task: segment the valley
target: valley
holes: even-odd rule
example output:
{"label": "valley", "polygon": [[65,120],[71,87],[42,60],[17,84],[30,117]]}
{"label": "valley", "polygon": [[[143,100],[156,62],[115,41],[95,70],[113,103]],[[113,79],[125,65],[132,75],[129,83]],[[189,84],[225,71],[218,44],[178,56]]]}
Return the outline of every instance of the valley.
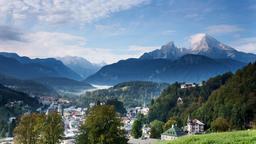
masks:
{"label": "valley", "polygon": [[[205,34],[199,34],[199,40],[191,43],[193,49],[177,48],[172,41],[158,49],[143,54],[138,58],[131,58],[111,64],[102,65],[94,64],[82,58],[77,57],[39,58],[31,58],[13,53],[0,52],[0,112],[1,116],[0,123],[0,137],[12,142],[15,135],[15,130],[21,118],[35,113],[45,116],[56,112],[63,122],[63,134],[62,143],[76,143],[83,122],[92,115],[91,110],[107,106],[113,107],[123,127],[125,138],[131,142],[147,140],[156,142],[175,139],[179,142],[189,141],[195,137],[190,135],[198,134],[204,139],[213,132],[224,131],[242,130],[255,128],[255,87],[256,55],[240,52],[218,41],[214,38]],[[193,123],[203,125],[200,132],[188,129]],[[135,123],[140,124],[138,133],[135,129]],[[169,131],[175,131],[181,135],[173,135]]]}

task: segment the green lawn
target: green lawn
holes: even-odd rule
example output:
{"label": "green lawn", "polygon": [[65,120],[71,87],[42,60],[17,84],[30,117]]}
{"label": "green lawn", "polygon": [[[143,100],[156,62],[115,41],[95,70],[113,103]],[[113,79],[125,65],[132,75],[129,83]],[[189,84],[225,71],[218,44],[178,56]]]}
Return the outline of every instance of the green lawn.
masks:
{"label": "green lawn", "polygon": [[256,144],[256,130],[246,130],[244,131],[225,132],[219,133],[215,133],[199,135],[188,136],[184,136],[177,139],[173,141],[162,141],[157,144]]}

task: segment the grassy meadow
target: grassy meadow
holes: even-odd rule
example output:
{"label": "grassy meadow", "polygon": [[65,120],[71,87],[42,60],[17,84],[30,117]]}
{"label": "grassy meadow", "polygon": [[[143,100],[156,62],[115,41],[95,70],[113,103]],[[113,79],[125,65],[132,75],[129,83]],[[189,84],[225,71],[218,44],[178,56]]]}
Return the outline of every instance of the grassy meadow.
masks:
{"label": "grassy meadow", "polygon": [[186,136],[181,137],[173,141],[162,141],[157,144],[256,144],[256,130],[245,130],[243,131],[224,132],[218,133],[213,133],[200,135]]}

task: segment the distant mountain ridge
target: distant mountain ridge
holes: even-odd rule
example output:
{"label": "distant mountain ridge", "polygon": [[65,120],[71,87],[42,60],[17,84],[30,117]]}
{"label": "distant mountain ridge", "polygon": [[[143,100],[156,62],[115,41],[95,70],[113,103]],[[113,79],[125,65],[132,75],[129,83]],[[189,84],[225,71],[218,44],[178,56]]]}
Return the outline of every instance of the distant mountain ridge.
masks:
{"label": "distant mountain ridge", "polygon": [[179,48],[172,42],[162,46],[160,49],[155,50],[151,52],[145,53],[139,58],[142,59],[160,59],[158,58],[175,60],[187,54],[191,54],[202,55],[215,59],[226,59],[230,58],[239,61],[246,63],[253,62],[256,60],[256,55],[251,53],[246,53],[238,51],[235,49],[220,42],[208,34],[200,33],[191,37],[190,42],[190,49],[183,48]]}
{"label": "distant mountain ridge", "polygon": [[230,71],[234,71],[244,66],[246,64],[241,62],[230,59],[213,59],[205,56],[189,54],[183,56],[177,60],[161,59],[133,59],[123,60],[113,64],[104,67],[96,73],[85,80],[89,82],[95,84],[116,84],[122,82],[134,80],[165,82],[172,83],[177,81],[180,82],[199,82],[207,79],[218,74]]}
{"label": "distant mountain ridge", "polygon": [[64,57],[59,57],[55,58],[61,61],[72,70],[78,74],[84,79],[90,75],[94,73],[99,70],[102,66],[103,65],[94,64],[85,59],[81,57],[71,56],[66,56]]}
{"label": "distant mountain ridge", "polygon": [[81,79],[81,77],[76,73],[66,66],[60,61],[53,58],[41,59],[37,58],[35,59],[31,59],[27,57],[22,57],[18,55],[15,53],[11,53],[1,52],[0,55],[0,73],[7,75],[8,75],[22,79],[32,79],[42,77],[46,77],[50,76],[55,77],[65,77],[73,79]]}

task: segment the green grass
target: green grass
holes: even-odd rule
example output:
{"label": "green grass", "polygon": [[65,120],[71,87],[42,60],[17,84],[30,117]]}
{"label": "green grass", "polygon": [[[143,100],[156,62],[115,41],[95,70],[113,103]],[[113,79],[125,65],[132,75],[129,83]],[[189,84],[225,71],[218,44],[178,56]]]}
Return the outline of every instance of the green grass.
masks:
{"label": "green grass", "polygon": [[243,131],[225,132],[219,133],[215,133],[198,135],[186,136],[180,137],[177,139],[173,141],[162,141],[157,144],[256,144],[256,130],[245,130]]}

